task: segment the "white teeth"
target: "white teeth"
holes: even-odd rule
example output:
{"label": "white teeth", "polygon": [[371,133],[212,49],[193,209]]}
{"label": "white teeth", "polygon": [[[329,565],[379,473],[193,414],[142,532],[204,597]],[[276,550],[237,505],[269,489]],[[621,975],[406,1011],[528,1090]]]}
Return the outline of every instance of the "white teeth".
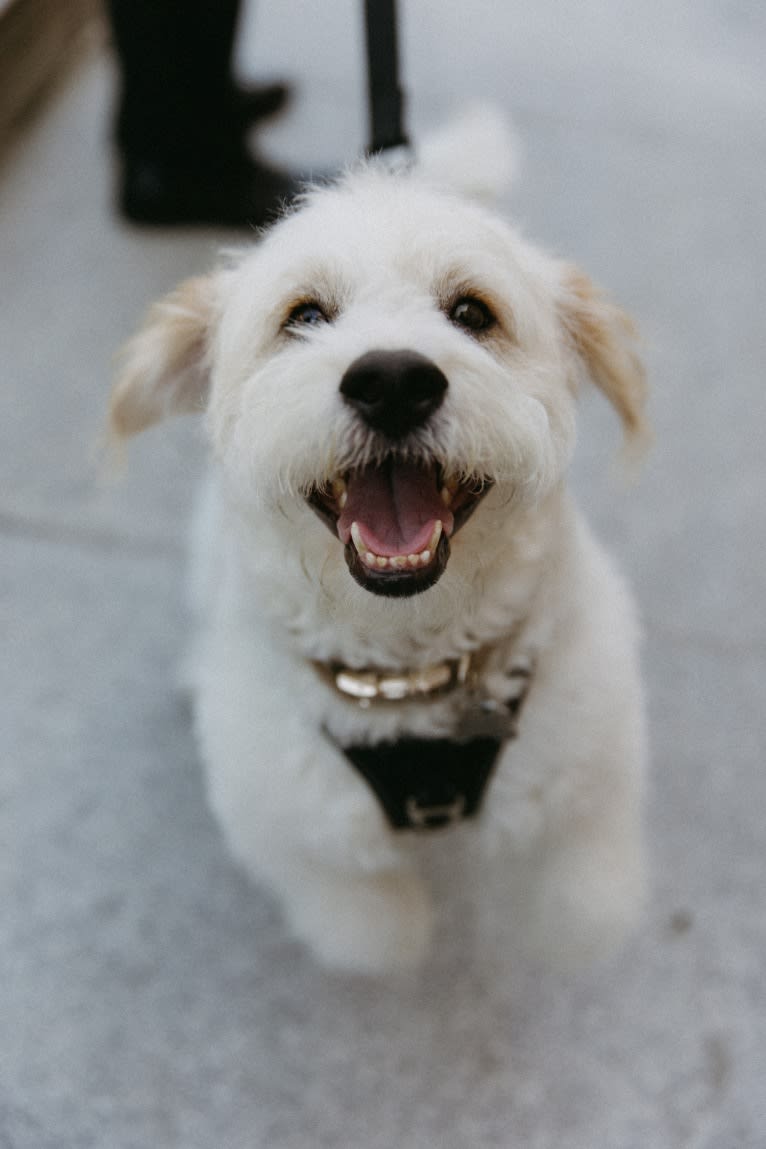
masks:
{"label": "white teeth", "polygon": [[454,496],[460,485],[459,478],[452,476],[446,479],[440,493],[441,500],[447,508],[451,503]]}
{"label": "white teeth", "polygon": [[345,507],[348,496],[345,481],[341,478],[337,478],[332,481],[331,487],[333,496],[342,510]]}
{"label": "white teeth", "polygon": [[437,519],[429,541],[428,548],[433,552],[438,544],[443,529],[443,525],[441,521]]}
{"label": "white teeth", "polygon": [[351,536],[355,547],[358,553],[362,556],[365,552],[365,549],[357,522],[355,520],[351,526]]}
{"label": "white teeth", "polygon": [[379,570],[404,570],[408,568],[415,569],[427,565],[431,560],[437,548],[443,529],[441,521],[437,520],[426,548],[420,552],[406,555],[381,556],[376,554],[368,549],[362,539],[361,533],[357,522],[352,523],[350,532],[353,543],[358,554],[365,565],[372,569]]}

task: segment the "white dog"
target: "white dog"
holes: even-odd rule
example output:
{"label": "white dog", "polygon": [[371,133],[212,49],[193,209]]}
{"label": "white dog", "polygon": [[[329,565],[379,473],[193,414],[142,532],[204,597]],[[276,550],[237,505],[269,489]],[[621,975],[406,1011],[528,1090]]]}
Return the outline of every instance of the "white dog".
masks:
{"label": "white dog", "polygon": [[556,960],[588,958],[612,947],[637,916],[643,893],[642,799],[645,739],[634,608],[628,591],[564,490],[574,440],[576,394],[586,378],[614,403],[631,440],[643,435],[644,382],[628,321],[580,272],[531,246],[489,209],[455,189],[437,188],[422,169],[393,171],[373,161],[306,197],[253,247],[208,277],[192,280],[157,305],[127,348],[111,411],[114,433],[127,437],[175,412],[205,410],[215,472],[200,520],[195,589],[200,634],[193,663],[197,726],[212,803],[232,850],[252,875],[276,892],[295,933],[327,964],[368,972],[416,964],[426,952],[433,923],[431,898],[414,856],[427,832],[462,821],[486,853],[486,866],[523,876],[519,929]]}

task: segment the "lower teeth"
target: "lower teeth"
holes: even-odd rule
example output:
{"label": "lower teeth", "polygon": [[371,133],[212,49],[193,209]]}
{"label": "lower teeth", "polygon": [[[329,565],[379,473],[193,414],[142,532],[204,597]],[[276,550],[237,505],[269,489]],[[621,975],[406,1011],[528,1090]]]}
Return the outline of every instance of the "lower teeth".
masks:
{"label": "lower teeth", "polygon": [[392,570],[417,569],[430,563],[442,532],[442,523],[437,521],[431,536],[428,547],[420,552],[406,555],[382,556],[376,554],[365,547],[357,523],[353,523],[351,529],[352,540],[359,556],[364,564],[368,567],[375,570]]}

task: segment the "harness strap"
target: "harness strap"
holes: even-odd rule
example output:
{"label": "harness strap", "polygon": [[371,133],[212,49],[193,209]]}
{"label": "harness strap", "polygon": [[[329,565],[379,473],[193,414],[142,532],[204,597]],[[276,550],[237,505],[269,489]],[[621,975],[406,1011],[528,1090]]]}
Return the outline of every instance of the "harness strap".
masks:
{"label": "harness strap", "polygon": [[454,696],[453,738],[404,738],[380,742],[345,745],[334,737],[326,727],[322,731],[371,787],[392,828],[423,831],[441,829],[477,814],[501,751],[517,736],[519,719],[533,674],[533,659],[520,653],[503,674],[503,689],[494,693],[478,680],[478,668],[487,653],[480,651],[469,656],[394,675],[370,669],[358,672],[337,664],[312,663],[322,679],[348,703],[364,709],[427,704],[449,693]]}
{"label": "harness strap", "polygon": [[409,141],[403,126],[403,95],[399,83],[396,0],[365,0],[365,17],[371,140],[369,152],[374,153],[384,150],[409,147]]}
{"label": "harness strap", "polygon": [[367,746],[360,745],[341,748],[349,761],[362,775],[378,798],[393,829],[435,830],[449,826],[474,815],[478,810],[503,743],[501,738],[479,737],[463,743],[440,739],[406,739]]}

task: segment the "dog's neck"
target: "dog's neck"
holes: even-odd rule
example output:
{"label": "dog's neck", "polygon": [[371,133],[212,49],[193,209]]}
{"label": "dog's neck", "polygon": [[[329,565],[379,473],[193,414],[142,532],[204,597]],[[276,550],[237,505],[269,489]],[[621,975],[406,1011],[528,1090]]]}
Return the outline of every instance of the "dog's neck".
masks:
{"label": "dog's neck", "polygon": [[311,514],[297,525],[270,516],[260,523],[246,525],[240,553],[245,579],[261,614],[265,612],[290,635],[292,645],[308,660],[364,672],[411,673],[437,664],[454,662],[467,652],[502,643],[509,645],[539,610],[536,605],[567,544],[568,501],[557,490],[550,495],[545,513],[518,511],[510,515],[502,505],[496,515],[478,515],[467,524],[456,543],[447,572],[439,584],[423,594],[404,599],[387,599],[364,590],[351,582],[340,545],[334,545]]}

